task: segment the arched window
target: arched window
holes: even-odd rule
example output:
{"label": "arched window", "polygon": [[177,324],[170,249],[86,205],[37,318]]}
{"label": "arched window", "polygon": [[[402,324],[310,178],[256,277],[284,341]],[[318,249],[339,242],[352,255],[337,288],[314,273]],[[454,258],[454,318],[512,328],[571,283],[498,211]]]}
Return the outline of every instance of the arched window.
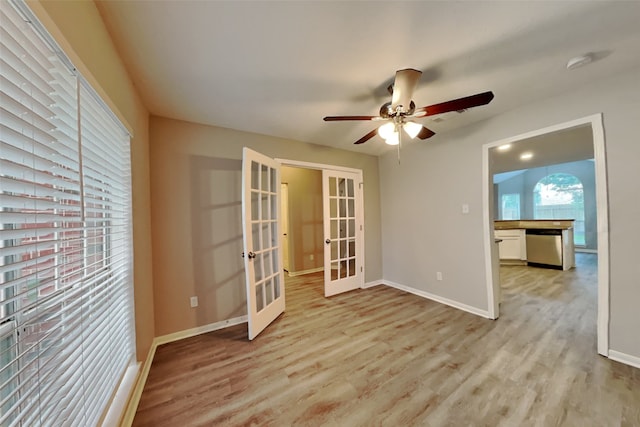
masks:
{"label": "arched window", "polygon": [[574,175],[563,173],[553,173],[542,178],[535,186],[533,191],[534,209],[534,219],[575,219],[574,236],[574,245],[585,246],[584,212],[584,195],[583,186],[580,180]]}

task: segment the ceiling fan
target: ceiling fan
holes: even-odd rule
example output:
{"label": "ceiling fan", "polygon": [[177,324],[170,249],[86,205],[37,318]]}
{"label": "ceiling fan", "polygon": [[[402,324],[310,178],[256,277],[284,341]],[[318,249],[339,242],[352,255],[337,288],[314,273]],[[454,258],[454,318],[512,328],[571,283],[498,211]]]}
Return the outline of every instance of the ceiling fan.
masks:
{"label": "ceiling fan", "polygon": [[494,94],[490,91],[419,108],[415,108],[415,104],[411,99],[422,72],[414,69],[403,69],[396,72],[394,83],[388,88],[393,100],[382,105],[378,116],[330,116],[324,117],[323,121],[383,121],[384,123],[358,140],[353,144],[361,144],[374,137],[377,133],[390,145],[399,145],[401,141],[402,130],[412,139],[417,137],[423,140],[431,137],[436,134],[432,130],[412,120],[453,111],[461,112],[469,108],[488,104],[494,98]]}

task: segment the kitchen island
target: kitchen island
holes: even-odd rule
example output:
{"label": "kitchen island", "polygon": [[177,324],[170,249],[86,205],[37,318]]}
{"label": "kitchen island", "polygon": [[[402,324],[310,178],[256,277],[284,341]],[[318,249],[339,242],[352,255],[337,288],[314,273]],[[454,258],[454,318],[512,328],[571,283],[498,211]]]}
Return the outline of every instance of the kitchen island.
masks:
{"label": "kitchen island", "polygon": [[499,243],[500,264],[520,264],[567,270],[575,266],[575,253],[573,235],[574,220],[568,219],[560,220],[494,220],[495,238],[503,240]]}

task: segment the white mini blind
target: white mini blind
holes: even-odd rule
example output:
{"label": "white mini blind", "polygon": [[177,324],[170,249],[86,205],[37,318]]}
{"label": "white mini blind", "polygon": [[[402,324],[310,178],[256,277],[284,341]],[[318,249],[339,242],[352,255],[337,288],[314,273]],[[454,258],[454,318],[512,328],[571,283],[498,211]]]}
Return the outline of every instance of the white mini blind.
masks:
{"label": "white mini blind", "polygon": [[91,426],[99,422],[126,369],[134,360],[134,329],[132,299],[132,271],[130,207],[131,201],[129,136],[87,84],[67,66],[69,60],[60,57],[32,16],[25,18],[22,4],[19,11],[9,2],[0,3],[1,24],[0,139],[0,426],[74,425]]}

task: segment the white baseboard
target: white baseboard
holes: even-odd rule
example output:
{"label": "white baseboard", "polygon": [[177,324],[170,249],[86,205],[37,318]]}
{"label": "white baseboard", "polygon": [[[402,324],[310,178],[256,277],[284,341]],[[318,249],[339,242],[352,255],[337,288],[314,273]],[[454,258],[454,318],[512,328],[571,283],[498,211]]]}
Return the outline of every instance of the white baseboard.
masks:
{"label": "white baseboard", "polygon": [[632,366],[636,368],[640,368],[640,357],[630,355],[620,352],[613,350],[609,350],[609,359],[622,363]]}
{"label": "white baseboard", "polygon": [[156,350],[158,346],[164,344],[206,333],[247,322],[247,315],[238,317],[182,331],[157,337],[153,341],[149,352],[140,372],[134,389],[121,422],[121,427],[129,427],[132,425],[143,390],[146,383]]}
{"label": "white baseboard", "polygon": [[243,323],[247,323],[247,316],[245,315],[234,318],[201,326],[178,332],[157,337],[153,340],[157,345],[161,345],[167,343],[187,338],[221,329]]}
{"label": "white baseboard", "polygon": [[293,272],[289,271],[289,276],[292,277],[309,274],[322,271],[324,270],[324,267],[320,267],[312,269],[311,269]]}
{"label": "white baseboard", "polygon": [[380,285],[382,285],[385,283],[381,280],[375,280],[373,281],[364,283],[361,287],[361,289],[365,289]]}
{"label": "white baseboard", "polygon": [[446,298],[407,286],[386,280],[382,280],[384,285],[391,287],[428,299],[468,312],[472,314],[487,318],[491,318],[487,310],[483,310]]}

